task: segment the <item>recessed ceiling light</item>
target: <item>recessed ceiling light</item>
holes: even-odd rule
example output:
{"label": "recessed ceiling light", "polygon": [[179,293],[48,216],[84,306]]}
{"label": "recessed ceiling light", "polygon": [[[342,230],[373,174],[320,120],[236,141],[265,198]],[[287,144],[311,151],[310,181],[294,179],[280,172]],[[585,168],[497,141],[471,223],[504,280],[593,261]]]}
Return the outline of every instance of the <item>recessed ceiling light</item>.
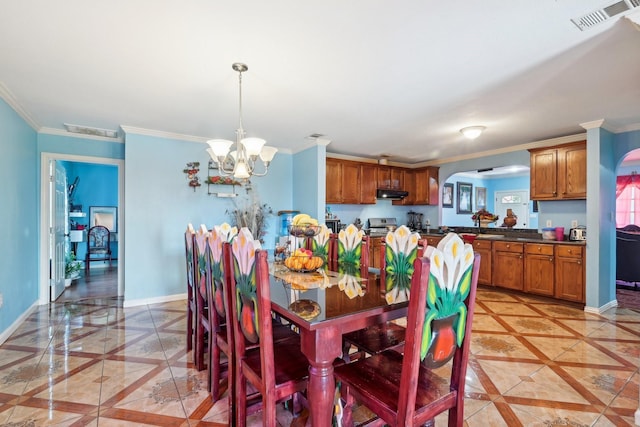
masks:
{"label": "recessed ceiling light", "polygon": [[118,138],[118,130],[113,130],[97,128],[85,126],[69,124],[65,123],[64,125],[67,131],[73,133],[96,136],[111,138]]}

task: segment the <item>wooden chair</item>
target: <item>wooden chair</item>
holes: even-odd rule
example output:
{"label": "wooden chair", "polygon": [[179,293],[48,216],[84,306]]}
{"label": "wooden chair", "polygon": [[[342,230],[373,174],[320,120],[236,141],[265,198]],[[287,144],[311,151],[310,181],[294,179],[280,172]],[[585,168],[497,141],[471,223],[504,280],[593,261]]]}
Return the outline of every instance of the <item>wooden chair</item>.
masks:
{"label": "wooden chair", "polygon": [[276,403],[289,399],[293,395],[306,389],[309,363],[300,350],[300,342],[298,337],[274,341],[270,297],[270,286],[267,259],[267,252],[260,249],[259,242],[255,241],[248,228],[242,228],[232,243],[233,276],[231,274],[231,313],[234,337],[235,361],[235,398],[236,426],[245,426],[249,399],[247,393],[248,383],[261,395],[262,426],[276,426]]}
{"label": "wooden chair", "polygon": [[112,253],[110,245],[110,232],[108,228],[103,226],[98,225],[90,228],[87,234],[87,248],[85,258],[85,271],[87,276],[90,275],[90,265],[91,261],[107,261],[109,262],[108,266],[111,267],[112,257]]}
{"label": "wooden chair", "polygon": [[187,323],[186,330],[187,334],[186,347],[187,352],[191,351],[193,348],[195,334],[194,325],[194,317],[196,312],[194,286],[194,270],[193,247],[193,238],[195,231],[192,224],[188,224],[187,229],[184,234],[185,248],[186,281],[187,289]]}
{"label": "wooden chair", "polygon": [[[194,264],[194,277],[195,319],[195,331],[194,362],[196,369],[200,371],[205,369],[205,353],[211,354],[209,351],[212,339],[212,333],[211,324],[209,318],[209,310],[207,298],[207,287],[210,274],[207,270],[206,253],[207,245],[207,241],[209,233],[206,226],[202,225],[194,234],[193,252]],[[208,383],[208,390],[211,391],[211,363],[207,364],[209,382]]]}
{"label": "wooden chair", "polygon": [[[386,297],[388,304],[407,300],[409,296],[409,287],[413,273],[413,261],[422,254],[420,247],[421,242],[419,233],[412,233],[406,226],[402,226],[393,231],[389,231],[381,248],[381,266],[380,273],[382,283],[388,283]],[[362,356],[362,353],[377,354],[388,349],[400,349],[405,343],[405,328],[393,322],[385,322],[345,334],[343,338],[344,345],[343,352],[343,358],[347,363],[355,356]],[[352,356],[349,352],[351,345],[358,350]],[[401,274],[402,280],[397,279]]]}
{"label": "wooden chair", "polygon": [[[209,360],[209,375],[208,380],[213,402],[219,400],[223,391],[220,386],[224,376],[223,368],[226,368],[227,387],[232,385],[233,334],[230,326],[229,312],[230,302],[228,301],[230,289],[230,282],[228,262],[225,263],[224,244],[234,237],[238,229],[230,227],[227,223],[215,227],[207,234],[206,269],[208,276],[206,286],[207,300],[209,304],[209,311],[208,315],[209,329],[212,335],[208,342]],[[221,359],[221,353],[226,356],[227,362],[223,363]]]}
{"label": "wooden chair", "polygon": [[[471,245],[465,245],[459,237],[452,233],[444,238],[437,248],[429,248],[425,258],[415,259],[408,310],[407,332],[404,354],[391,350],[335,368],[336,381],[341,384],[341,393],[345,400],[342,422],[345,427],[353,426],[352,411],[355,402],[359,401],[379,417],[371,425],[407,426],[432,425],[437,414],[449,410],[449,426],[463,426],[464,390],[480,258],[479,254],[474,254]],[[461,272],[453,278],[457,282],[447,289],[445,270]],[[435,370],[452,360],[451,369],[447,377],[440,376],[441,370]]]}

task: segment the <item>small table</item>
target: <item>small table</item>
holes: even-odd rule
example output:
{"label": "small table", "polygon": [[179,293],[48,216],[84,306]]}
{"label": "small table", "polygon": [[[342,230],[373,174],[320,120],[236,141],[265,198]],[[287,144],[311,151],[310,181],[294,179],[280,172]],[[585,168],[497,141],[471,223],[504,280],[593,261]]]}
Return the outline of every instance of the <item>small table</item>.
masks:
{"label": "small table", "polygon": [[271,293],[271,307],[273,311],[297,326],[300,332],[302,351],[310,362],[308,396],[310,410],[310,425],[315,426],[330,427],[332,419],[335,388],[333,364],[336,358],[342,357],[342,335],[368,326],[407,316],[407,301],[389,304],[385,299],[385,286],[381,283],[379,274],[370,272],[366,278],[359,275],[322,270],[314,273],[294,273],[289,271],[281,264],[270,265]]}

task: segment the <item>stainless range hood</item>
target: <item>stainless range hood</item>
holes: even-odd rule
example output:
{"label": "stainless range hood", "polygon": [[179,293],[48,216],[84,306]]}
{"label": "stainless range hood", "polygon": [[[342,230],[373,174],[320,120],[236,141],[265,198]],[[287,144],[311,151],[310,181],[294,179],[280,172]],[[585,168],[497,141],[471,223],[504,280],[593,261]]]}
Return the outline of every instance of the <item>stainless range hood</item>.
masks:
{"label": "stainless range hood", "polygon": [[377,193],[376,196],[378,199],[401,200],[408,196],[409,193],[407,191],[388,189],[377,189]]}

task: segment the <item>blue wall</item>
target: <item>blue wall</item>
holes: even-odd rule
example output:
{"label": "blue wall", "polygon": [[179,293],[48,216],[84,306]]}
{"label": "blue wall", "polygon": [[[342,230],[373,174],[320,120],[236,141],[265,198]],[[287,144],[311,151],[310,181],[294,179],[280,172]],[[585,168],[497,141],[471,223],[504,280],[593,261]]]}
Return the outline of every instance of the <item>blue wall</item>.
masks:
{"label": "blue wall", "polygon": [[[235,198],[222,198],[207,194],[207,184],[203,185],[195,190],[188,186],[186,175],[183,170],[188,162],[199,161],[201,166],[199,175],[202,183],[206,180],[208,157],[203,143],[127,133],[125,174],[126,178],[124,220],[126,224],[125,251],[125,303],[134,304],[138,301],[185,293],[184,240],[183,234],[189,222],[196,227],[203,223],[209,228],[216,224],[231,222],[229,211],[253,202],[268,204],[275,213],[268,218],[267,233],[263,236],[265,248],[274,248],[277,235],[277,210],[296,209],[292,204],[292,155],[278,153],[272,162],[268,176],[252,178],[252,190],[248,195],[243,187],[235,187],[239,196]],[[211,186],[212,191],[231,192],[231,186]]]}
{"label": "blue wall", "polygon": [[0,173],[3,181],[0,187],[0,198],[2,205],[0,212],[0,240],[3,244],[3,252],[0,258],[0,292],[3,297],[3,304],[0,310],[0,334],[9,327],[38,300],[39,293],[38,284],[39,254],[38,243],[39,239],[38,208],[39,194],[37,190],[39,174],[36,161],[37,153],[37,134],[4,100],[0,99],[0,148],[2,152],[0,159]]}

